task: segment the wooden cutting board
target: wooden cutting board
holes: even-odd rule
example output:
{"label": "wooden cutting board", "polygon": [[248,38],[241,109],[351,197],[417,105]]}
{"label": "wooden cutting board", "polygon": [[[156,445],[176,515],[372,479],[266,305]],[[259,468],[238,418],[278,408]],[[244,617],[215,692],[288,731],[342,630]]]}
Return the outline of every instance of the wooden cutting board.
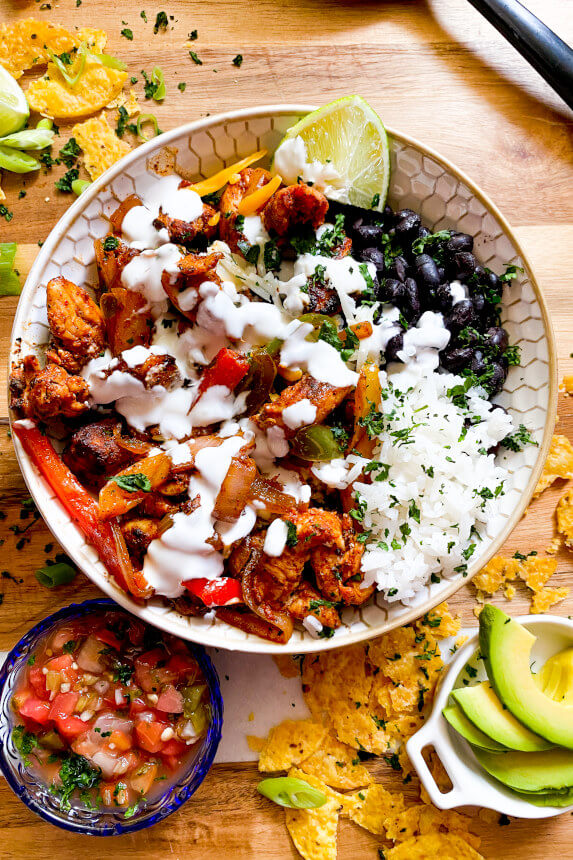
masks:
{"label": "wooden cutting board", "polygon": [[[177,0],[162,7],[171,18],[167,32],[152,33],[157,8],[126,0],[121,5],[71,0],[47,4],[25,0],[0,0],[0,23],[31,16],[73,26],[99,26],[109,33],[108,51],[126,60],[145,109],[155,113],[164,131],[201,116],[238,107],[281,102],[322,103],[354,91],[365,96],[389,125],[415,136],[454,161],[489,193],[510,221],[531,260],[549,304],[557,338],[560,375],[573,372],[573,294],[570,275],[573,270],[572,115],[555,94],[469,5],[459,0],[395,0],[364,2],[336,0]],[[152,829],[117,839],[92,842],[49,826],[28,811],[0,781],[0,859],[30,856],[74,860],[88,848],[100,858],[193,858],[211,860],[225,856],[279,860],[297,857],[285,828],[283,812],[256,795],[257,772],[252,764],[216,765],[195,797],[178,813]],[[51,553],[52,536],[40,521],[30,526],[22,550],[11,526],[26,527],[32,520],[20,520],[21,501],[27,497],[8,435],[7,407],[3,393],[0,408],[0,508],[6,515],[0,529],[3,575],[0,581],[0,649],[9,649],[32,624],[64,604],[97,595],[97,590],[83,577],[53,593],[40,587],[32,574]],[[18,266],[25,275],[38,248],[71,201],[53,188],[62,168],[28,178],[3,176],[6,204],[15,215],[9,223],[0,219],[0,240],[20,243]],[[473,810],[485,857],[513,860],[573,857],[573,818],[569,815],[539,822],[515,821],[504,827]],[[553,536],[553,512],[563,484],[536,501],[507,543],[507,552],[545,550]],[[339,859],[377,858],[378,839],[344,821],[339,830]],[[573,44],[573,15],[564,0],[529,0],[528,6],[566,40]],[[168,91],[163,105],[144,101],[140,73],[159,64],[164,71]],[[0,299],[0,373],[4,376],[16,299]],[[471,624],[475,602],[472,586],[465,586],[450,603]],[[573,584],[573,555],[560,551],[558,572],[549,584]],[[559,430],[573,438],[573,401],[561,396]],[[390,787],[401,788],[399,778],[382,762],[372,768]],[[509,608],[515,614],[528,611],[527,595],[520,591]],[[203,65],[193,63],[184,44],[191,30],[199,31],[192,46]],[[558,614],[573,614],[572,595],[554,608]],[[132,42],[119,34],[126,26],[134,32]],[[231,62],[238,53],[244,56],[240,68]],[[62,145],[70,134],[62,124]]]}

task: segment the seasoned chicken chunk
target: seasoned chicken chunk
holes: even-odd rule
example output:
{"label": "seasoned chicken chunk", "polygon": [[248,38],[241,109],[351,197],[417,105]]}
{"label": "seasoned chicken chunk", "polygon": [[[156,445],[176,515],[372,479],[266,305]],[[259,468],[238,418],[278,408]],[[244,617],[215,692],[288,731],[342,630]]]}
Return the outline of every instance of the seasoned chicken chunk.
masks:
{"label": "seasoned chicken chunk", "polygon": [[139,517],[125,521],[121,525],[121,530],[125,539],[128,549],[141,559],[152,541],[160,537],[161,533],[161,529],[159,521],[143,517]]}
{"label": "seasoned chicken chunk", "polygon": [[52,341],[47,354],[48,361],[60,366],[71,373],[77,373],[88,361],[101,353],[105,345],[105,328],[102,314],[99,308],[84,289],[61,276],[49,280],[47,287],[47,311]]}
{"label": "seasoned chicken chunk", "polygon": [[311,508],[305,511],[289,514],[289,519],[294,525],[296,529],[297,543],[296,548],[299,553],[321,546],[333,547],[343,551],[345,547],[341,518],[336,512],[320,508]]}
{"label": "seasoned chicken chunk", "polygon": [[314,589],[307,581],[302,581],[296,588],[286,603],[286,607],[293,618],[303,621],[309,615],[315,618],[324,626],[333,629],[338,628],[342,622],[338,611],[335,606],[326,605],[319,592]]}
{"label": "seasoned chicken chunk", "polygon": [[27,417],[46,420],[58,417],[76,417],[89,408],[87,402],[89,387],[82,377],[69,374],[64,368],[56,364],[48,364],[43,370],[34,356],[28,356],[12,368],[10,383],[11,408]]}
{"label": "seasoned chicken chunk", "polygon": [[200,300],[199,289],[206,280],[220,285],[221,281],[216,271],[216,267],[223,255],[218,252],[212,252],[207,254],[200,254],[190,253],[186,255],[179,261],[178,266],[180,273],[176,277],[164,271],[162,278],[162,285],[170,300],[177,310],[190,320],[195,321],[198,305]]}
{"label": "seasoned chicken chunk", "polygon": [[179,219],[172,218],[168,215],[160,211],[160,213],[154,222],[154,227],[159,230],[163,227],[167,229],[170,241],[176,244],[189,245],[198,240],[200,236],[204,238],[205,244],[215,237],[220,216],[216,209],[209,205],[204,203],[201,215],[193,221],[189,222]]}
{"label": "seasoned chicken chunk", "polygon": [[118,440],[121,430],[121,423],[112,417],[80,427],[72,434],[62,456],[63,460],[82,482],[88,486],[99,487],[109,477],[132,463],[136,458],[132,453],[120,445]]}
{"label": "seasoned chicken chunk", "polygon": [[246,168],[238,174],[239,178],[237,182],[228,184],[226,189],[221,198],[219,205],[221,213],[221,218],[219,224],[219,232],[221,239],[227,243],[233,252],[239,252],[239,241],[247,241],[243,231],[237,227],[237,221],[239,205],[242,199],[267,184],[271,179],[270,173],[262,168]]}
{"label": "seasoned chicken chunk", "polygon": [[307,373],[296,383],[284,389],[277,399],[266,403],[254,420],[262,430],[275,426],[281,427],[287,437],[291,437],[296,433],[296,429],[291,428],[284,422],[283,415],[285,409],[303,400],[308,400],[316,409],[316,415],[312,423],[321,423],[344,399],[350,390],[350,387],[337,388],[327,383],[317,381]]}
{"label": "seasoned chicken chunk", "polygon": [[309,551],[299,552],[287,547],[279,557],[271,557],[262,552],[264,536],[259,534],[250,536],[236,545],[228,560],[229,572],[236,578],[241,578],[245,571],[252,567],[251,578],[253,594],[257,603],[282,604],[290,595],[301,579],[304,566],[309,556]]}
{"label": "seasoned chicken chunk", "polygon": [[301,183],[280,189],[272,196],[263,210],[262,217],[266,229],[284,237],[295,227],[308,224],[315,230],[324,223],[329,206],[327,199],[324,194],[305,184]]}
{"label": "seasoned chicken chunk", "polygon": [[313,547],[310,560],[316,577],[317,584],[323,596],[329,600],[336,602],[341,602],[347,605],[361,605],[371,596],[375,589],[374,585],[367,588],[361,588],[363,577],[360,567],[364,546],[358,540],[350,518],[346,513],[342,518],[343,547],[320,545]]}

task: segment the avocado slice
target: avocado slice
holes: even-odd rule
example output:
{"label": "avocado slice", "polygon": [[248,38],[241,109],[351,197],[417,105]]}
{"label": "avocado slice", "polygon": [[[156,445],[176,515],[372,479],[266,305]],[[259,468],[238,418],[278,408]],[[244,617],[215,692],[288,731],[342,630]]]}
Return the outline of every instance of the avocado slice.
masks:
{"label": "avocado slice", "polygon": [[473,745],[492,752],[499,752],[506,751],[508,747],[505,747],[487,735],[479,729],[466,716],[458,704],[454,702],[448,705],[443,709],[442,714],[452,727],[463,737]]}
{"label": "avocado slice", "polygon": [[479,730],[495,740],[499,744],[508,749],[528,752],[539,751],[551,748],[552,744],[543,738],[536,735],[518,721],[502,704],[489,682],[485,681],[475,685],[452,690],[451,696],[461,709],[465,715]]}
{"label": "avocado slice", "polygon": [[479,642],[489,679],[500,700],[519,721],[533,732],[554,743],[573,750],[573,705],[562,701],[556,701],[541,690],[530,668],[530,653],[536,637],[518,623],[507,616],[498,608],[488,604],[484,606],[480,616]]}
{"label": "avocado slice", "polygon": [[557,701],[573,705],[573,648],[569,648],[550,657],[535,677],[541,690],[548,696]]}
{"label": "avocado slice", "polygon": [[573,788],[563,793],[554,793],[550,792],[530,793],[515,792],[520,798],[529,802],[537,806],[567,807],[573,804]]}
{"label": "avocado slice", "polygon": [[558,748],[537,752],[510,751],[505,753],[493,753],[473,746],[473,751],[478,761],[488,773],[510,788],[523,792],[538,792],[563,794],[558,789],[573,788],[573,752]]}

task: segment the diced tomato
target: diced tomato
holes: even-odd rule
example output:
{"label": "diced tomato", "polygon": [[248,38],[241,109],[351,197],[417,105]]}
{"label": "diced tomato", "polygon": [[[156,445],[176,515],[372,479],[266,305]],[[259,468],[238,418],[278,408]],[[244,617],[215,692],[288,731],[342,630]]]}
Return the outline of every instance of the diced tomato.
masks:
{"label": "diced tomato", "polygon": [[164,650],[160,648],[156,648],[145,652],[136,658],[136,663],[138,663],[150,667],[156,667],[159,662],[165,660],[166,654]]}
{"label": "diced tomato", "polygon": [[70,741],[78,737],[86,731],[87,725],[79,717],[73,716],[66,717],[60,717],[56,718],[55,723],[59,734],[66,739]]}
{"label": "diced tomato", "polygon": [[183,713],[183,696],[173,685],[168,685],[160,692],[156,706],[157,710],[169,713]]}
{"label": "diced tomato", "polygon": [[18,709],[21,716],[34,721],[42,725],[47,724],[50,720],[50,703],[34,696],[30,695],[20,704]]}
{"label": "diced tomato", "polygon": [[110,630],[106,628],[103,628],[95,632],[95,637],[101,642],[102,642],[120,652],[122,648],[122,644],[115,634]]}
{"label": "diced tomato", "polygon": [[129,736],[125,732],[118,730],[114,730],[108,739],[108,743],[112,749],[116,749],[124,753],[132,747],[132,742]]}
{"label": "diced tomato", "polygon": [[73,668],[74,658],[69,654],[63,654],[49,660],[46,664],[46,668],[50,671],[56,672],[60,674],[64,682],[72,683],[76,681],[78,677],[78,670]]}
{"label": "diced tomato", "polygon": [[137,714],[147,709],[149,707],[142,697],[138,697],[131,700],[130,705],[129,712],[130,710],[130,716]]}
{"label": "diced tomato", "polygon": [[[50,719],[55,720],[59,718],[65,718],[71,715],[79,699],[79,692],[70,691],[65,693],[58,693],[51,704],[50,713]],[[85,723],[82,724],[85,731]]]}
{"label": "diced tomato", "polygon": [[206,369],[202,375],[199,387],[200,395],[210,387],[218,385],[227,387],[232,391],[249,371],[250,364],[247,358],[239,353],[229,348],[221,348],[211,363]]}
{"label": "diced tomato", "polygon": [[163,756],[172,756],[181,757],[188,749],[187,745],[182,741],[173,738],[164,744],[160,754]]}
{"label": "diced tomato", "polygon": [[149,722],[140,721],[135,726],[135,734],[138,746],[143,749],[151,753],[158,753],[164,744],[161,740],[161,736],[167,725],[159,722]]}
{"label": "diced tomato", "polygon": [[166,756],[162,759],[164,763],[171,772],[175,772],[181,765],[181,758],[178,756]]}
{"label": "diced tomato", "polygon": [[158,686],[158,679],[156,675],[158,662],[165,660],[165,652],[161,649],[157,648],[140,655],[135,661],[135,677],[140,687],[147,692],[151,692],[153,688]]}
{"label": "diced tomato", "polygon": [[240,581],[229,577],[221,577],[214,580],[200,578],[184,581],[182,584],[188,591],[199,598],[206,605],[211,607],[216,606],[225,606],[243,602],[242,586]]}
{"label": "diced tomato", "polygon": [[146,795],[151,789],[158,770],[157,764],[154,762],[146,762],[133,773],[130,778],[130,783],[133,790],[140,795]]}
{"label": "diced tomato", "polygon": [[40,666],[32,666],[28,672],[28,680],[35,694],[41,699],[48,700],[49,698],[49,694],[46,688],[45,677]]}
{"label": "diced tomato", "polygon": [[166,667],[177,674],[180,677],[190,678],[189,676],[195,677],[198,673],[199,670],[196,662],[190,655],[182,654],[175,654],[167,662]]}

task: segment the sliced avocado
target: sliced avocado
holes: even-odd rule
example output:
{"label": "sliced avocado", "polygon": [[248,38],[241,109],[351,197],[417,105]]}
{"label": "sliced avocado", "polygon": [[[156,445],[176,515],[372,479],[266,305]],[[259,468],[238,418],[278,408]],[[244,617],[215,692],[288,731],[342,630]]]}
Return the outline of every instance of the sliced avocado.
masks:
{"label": "sliced avocado", "polygon": [[550,657],[535,678],[540,688],[546,695],[559,702],[573,705],[573,648],[569,648]]}
{"label": "sliced avocado", "polygon": [[538,806],[566,807],[573,804],[573,789],[570,789],[563,793],[554,793],[550,792],[530,793],[515,792],[520,798]]}
{"label": "sliced avocado", "polygon": [[553,745],[545,739],[534,734],[517,720],[502,704],[489,682],[485,681],[475,685],[452,690],[451,696],[459,706],[467,718],[482,732],[492,738],[507,749],[531,752],[549,749]]}
{"label": "sliced avocado", "polygon": [[530,668],[530,653],[536,637],[518,623],[507,616],[499,609],[491,605],[485,605],[480,615],[479,642],[489,679],[499,698],[514,716],[532,731],[549,741],[573,750],[573,704],[556,701],[541,691]]}
{"label": "sliced avocado", "polygon": [[493,753],[474,746],[473,751],[478,761],[488,773],[510,788],[523,792],[544,792],[561,794],[560,788],[573,788],[573,752],[559,748],[537,752],[510,751],[505,753]]}
{"label": "sliced avocado", "polygon": [[479,729],[468,719],[458,704],[454,702],[448,705],[443,709],[442,713],[445,718],[456,731],[469,742],[473,745],[492,752],[498,752],[507,751],[507,747],[505,747],[487,735]]}

